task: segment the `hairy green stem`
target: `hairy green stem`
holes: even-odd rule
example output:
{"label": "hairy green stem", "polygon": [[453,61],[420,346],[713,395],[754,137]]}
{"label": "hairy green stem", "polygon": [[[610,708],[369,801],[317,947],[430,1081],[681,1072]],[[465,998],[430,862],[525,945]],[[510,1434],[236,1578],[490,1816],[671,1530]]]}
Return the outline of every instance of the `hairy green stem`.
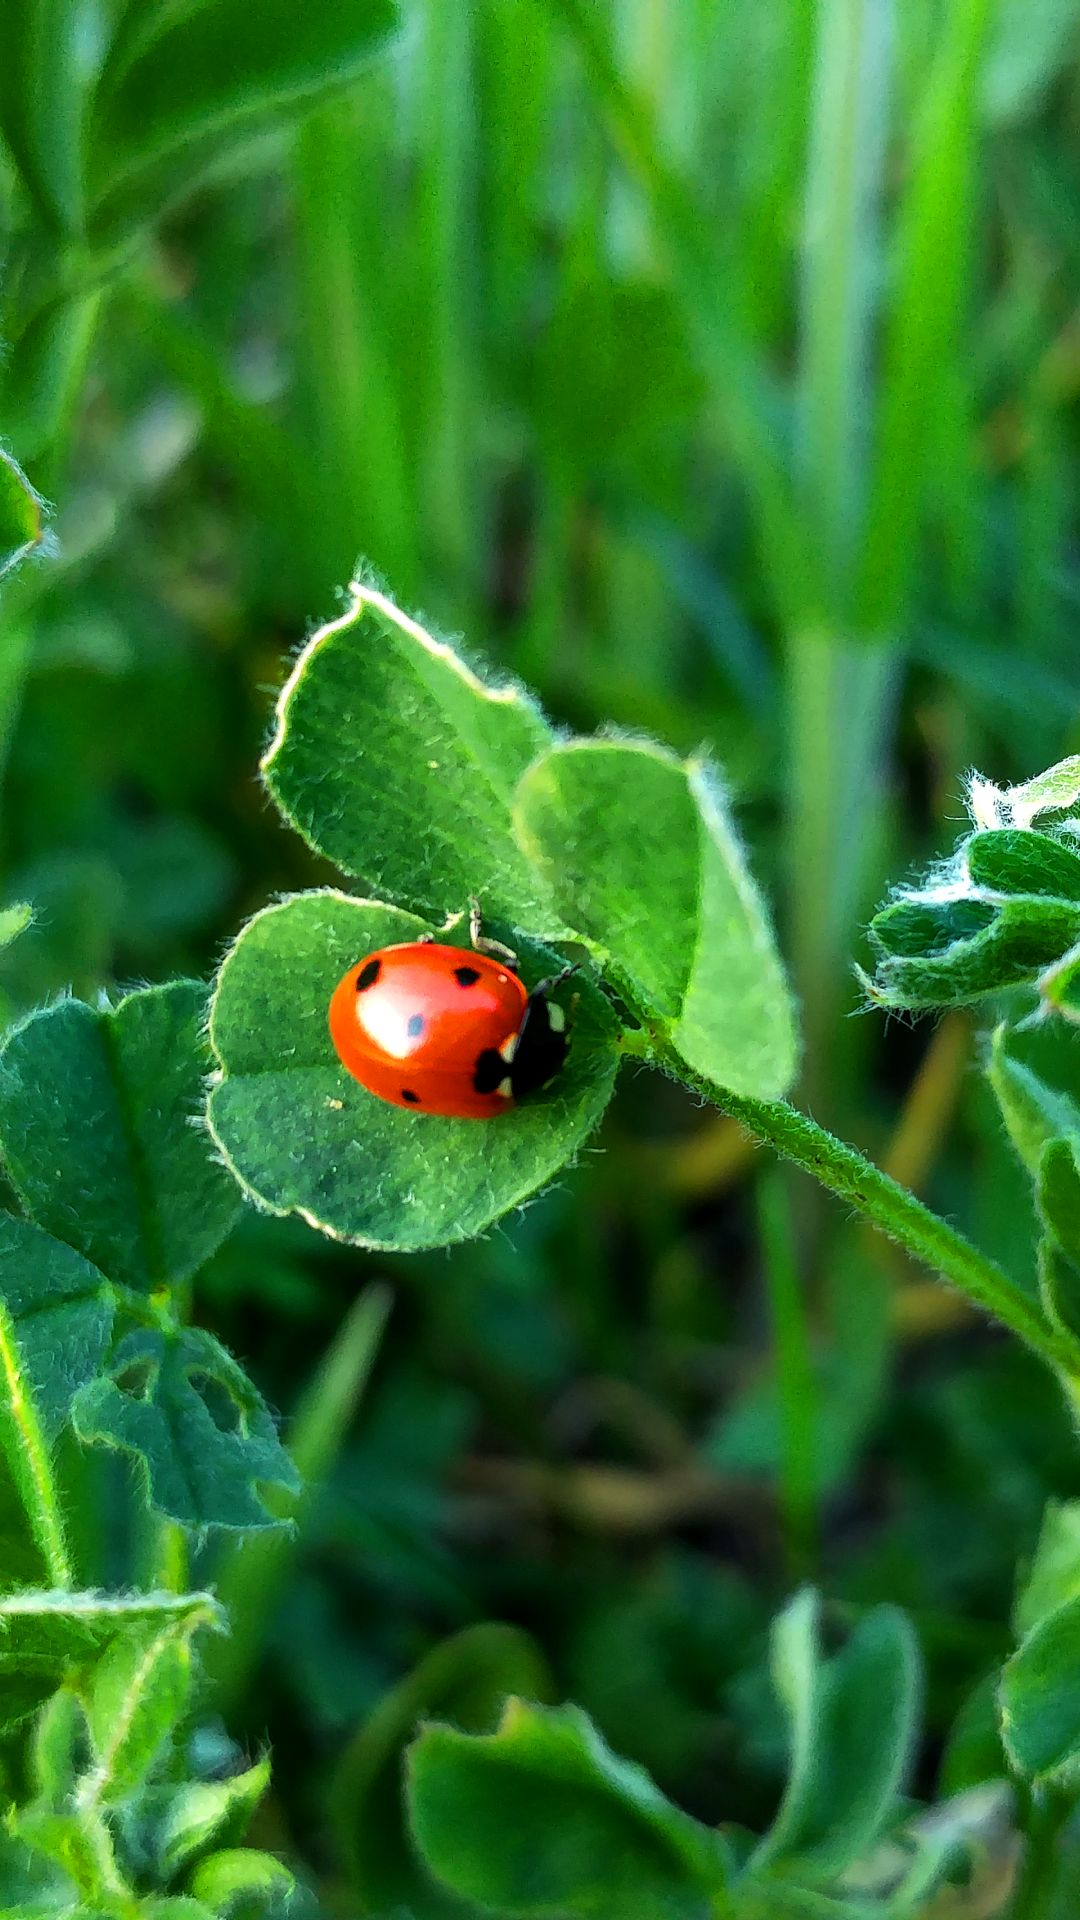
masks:
{"label": "hairy green stem", "polygon": [[1047,1323],[1038,1306],[1013,1283],[1003,1269],[874,1164],[786,1102],[752,1099],[718,1087],[694,1072],[662,1041],[656,1040],[654,1058],[709,1103],[741,1122],[752,1136],[813,1176],[820,1184],[846,1202],[892,1240],[1016,1334],[1036,1354],[1074,1379],[1080,1371],[1080,1357],[1070,1339]]}

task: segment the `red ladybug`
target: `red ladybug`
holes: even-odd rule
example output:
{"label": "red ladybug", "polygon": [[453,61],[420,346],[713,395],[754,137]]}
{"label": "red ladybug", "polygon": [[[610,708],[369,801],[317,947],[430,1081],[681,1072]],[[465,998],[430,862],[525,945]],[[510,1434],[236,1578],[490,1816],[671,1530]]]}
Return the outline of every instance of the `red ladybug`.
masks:
{"label": "red ladybug", "polygon": [[442,1116],[485,1119],[507,1112],[515,1102],[547,1085],[561,1068],[568,1050],[565,1013],[549,996],[557,980],[544,981],[529,994],[510,957],[422,940],[385,947],[366,956],[349,970],[334,991],[329,1008],[329,1029],[341,1063],[369,1092],[392,1104]]}

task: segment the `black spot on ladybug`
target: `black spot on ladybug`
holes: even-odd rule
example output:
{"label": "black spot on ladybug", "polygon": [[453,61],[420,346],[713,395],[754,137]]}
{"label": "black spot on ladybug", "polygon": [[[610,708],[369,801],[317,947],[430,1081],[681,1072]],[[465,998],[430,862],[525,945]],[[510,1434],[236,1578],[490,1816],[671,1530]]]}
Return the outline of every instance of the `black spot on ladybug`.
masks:
{"label": "black spot on ladybug", "polygon": [[479,970],[472,967],[464,965],[454,969],[454,976],[461,987],[468,988],[475,984],[480,978]]}
{"label": "black spot on ladybug", "polygon": [[423,1016],[416,1012],[407,1019],[406,1030],[408,1036],[414,1038],[419,1036],[423,1033],[425,1024]]}
{"label": "black spot on ladybug", "polygon": [[490,1094],[495,1092],[506,1075],[506,1064],[500,1052],[493,1048],[487,1048],[478,1055],[474,1072],[473,1085],[476,1092],[482,1094]]}
{"label": "black spot on ladybug", "polygon": [[364,965],[357,977],[356,984],[357,991],[365,991],[375,984],[381,972],[381,962],[377,959],[371,959]]}
{"label": "black spot on ladybug", "polygon": [[404,1088],[401,1093],[402,1099],[410,1104],[421,1104],[421,1096],[412,1089]]}

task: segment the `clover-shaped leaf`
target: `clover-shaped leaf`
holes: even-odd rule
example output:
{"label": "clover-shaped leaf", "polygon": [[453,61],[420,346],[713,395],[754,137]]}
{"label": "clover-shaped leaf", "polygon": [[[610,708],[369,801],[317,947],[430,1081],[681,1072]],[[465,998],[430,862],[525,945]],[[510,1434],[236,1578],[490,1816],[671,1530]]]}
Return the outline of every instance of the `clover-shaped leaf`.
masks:
{"label": "clover-shaped leaf", "polygon": [[9,1036],[0,1055],[0,1141],[7,1173],[28,1213],[116,1281],[142,1291],[186,1280],[215,1251],[236,1217],[240,1201],[235,1185],[212,1157],[206,1133],[195,1125],[203,1103],[203,1080],[211,1059],[203,1034],[207,990],[197,983],[180,980],[129,994],[111,1009],[66,999],[31,1016]]}
{"label": "clover-shaped leaf", "polygon": [[[545,1184],[579,1149],[608,1102],[617,1063],[614,1019],[602,994],[586,980],[567,984],[563,997],[575,1001],[570,1059],[549,1091],[489,1122],[465,1121],[412,1113],[377,1100],[343,1071],[326,1026],[329,1001],[340,978],[366,951],[418,937],[430,928],[410,913],[328,889],[293,897],[264,911],[247,925],[223,966],[214,999],[210,1035],[222,1067],[210,1101],[210,1127],[233,1172],[259,1202],[281,1213],[295,1212],[336,1237],[373,1247],[408,1251],[472,1237]],[[531,942],[521,944],[520,963],[527,985],[558,968],[558,957]]]}
{"label": "clover-shaped leaf", "polygon": [[246,1373],[212,1335],[202,1330],[165,1324],[137,1329],[122,1338],[111,1359],[109,1374],[89,1382],[75,1397],[71,1411],[74,1428],[83,1443],[103,1445],[133,1456],[142,1468],[151,1506],[189,1529],[258,1529],[280,1522],[264,1496],[270,1488],[297,1491],[299,1475],[279,1439],[273,1419]]}
{"label": "clover-shaped leaf", "polygon": [[[327,889],[283,901],[253,919],[224,962],[212,1000],[210,1034],[220,1067],[208,1115],[222,1157],[256,1201],[351,1242],[388,1250],[413,1250],[470,1238],[532,1195],[574,1157],[610,1097],[620,1044],[686,1078],[765,1099],[782,1094],[795,1071],[795,1026],[791,999],[762,902],[748,873],[717,782],[703,761],[682,762],[658,746],[601,739],[557,743],[543,716],[517,687],[488,685],[377,590],[356,584],[346,613],[314,634],[283,690],[264,770],[271,795],[312,847],[385,897],[363,900]],[[340,1068],[327,1031],[327,1008],[338,981],[366,952],[434,934],[473,897],[482,905],[486,929],[515,949],[526,987],[565,968],[551,941],[584,947],[613,989],[606,994],[584,964],[560,1001],[572,1027],[569,1060],[548,1087],[484,1124],[386,1108]]]}
{"label": "clover-shaped leaf", "polygon": [[708,767],[698,760],[684,764],[657,746],[600,738],[556,745],[532,766],[517,790],[516,817],[522,839],[547,877],[558,906],[651,1026],[659,1026],[686,1065],[723,1087],[760,1098],[782,1095],[795,1072],[796,1043],[792,1004],[762,901],[746,868],[722,795]]}
{"label": "clover-shaped leaf", "polygon": [[279,699],[276,732],[262,764],[268,788],[286,817],[315,849],[380,895],[443,919],[478,892],[487,911],[549,938],[564,932],[544,883],[514,838],[511,811],[514,787],[531,762],[551,744],[551,732],[541,713],[518,687],[482,682],[451,647],[433,637],[375,590],[356,584],[347,613],[317,631],[299,657]]}

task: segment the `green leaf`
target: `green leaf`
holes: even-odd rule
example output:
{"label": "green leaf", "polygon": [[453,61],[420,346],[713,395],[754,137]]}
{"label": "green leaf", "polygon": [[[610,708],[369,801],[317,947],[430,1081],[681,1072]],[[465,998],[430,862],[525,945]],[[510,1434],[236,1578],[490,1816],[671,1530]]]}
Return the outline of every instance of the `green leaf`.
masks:
{"label": "green leaf", "polygon": [[[111,1594],[65,1589],[25,1590],[0,1597],[0,1674],[3,1678],[2,1724],[7,1727],[26,1717],[40,1701],[70,1680],[75,1685],[117,1646],[147,1648],[161,1635],[187,1638],[204,1626],[223,1626],[223,1616],[211,1594]],[[31,1681],[38,1698],[27,1705],[13,1700],[9,1693],[11,1681]],[[54,1788],[61,1787],[54,1763],[47,1766]]]}
{"label": "green leaf", "polygon": [[91,164],[92,229],[99,240],[111,238],[152,217],[251,134],[306,112],[355,81],[398,23],[395,0],[340,0],[332,7],[297,8],[292,0],[194,0],[180,8],[155,7],[135,31],[118,35],[113,58],[106,62],[93,106]]}
{"label": "green leaf", "polygon": [[895,1817],[917,1730],[920,1671],[917,1647],[908,1620],[895,1608],[880,1606],[860,1619],[841,1652],[826,1661],[819,1646],[819,1597],[809,1588],[798,1595],[773,1625],[773,1679],[790,1717],[791,1758],[788,1782],[776,1819],[754,1855],[754,1868],[794,1859],[824,1879],[840,1874],[861,1854],[869,1850],[888,1822]]}
{"label": "green leaf", "polygon": [[[361,955],[383,945],[417,937],[426,924],[394,908],[325,890],[294,897],[257,915],[243,931],[222,967],[211,1009],[211,1039],[223,1070],[210,1102],[210,1128],[227,1163],[254,1198],[277,1213],[296,1213],[333,1236],[372,1247],[411,1251],[473,1237],[550,1180],[582,1146],[609,1100],[616,1067],[614,1022],[604,997],[583,977],[567,988],[567,1005],[575,1001],[570,1059],[551,1089],[492,1121],[444,1119],[392,1107],[369,1094],[341,1068],[328,1036],[327,1009],[336,983]],[[528,984],[558,969],[557,956],[530,943],[520,957]]]}
{"label": "green leaf", "polygon": [[1067,1602],[1080,1598],[1080,1501],[1049,1500],[1047,1504],[1032,1563],[1018,1595],[1013,1615],[1013,1625],[1018,1637],[1027,1635],[1046,1617]]}
{"label": "green leaf", "polygon": [[419,1869],[405,1830],[401,1798],[402,1751],[422,1718],[443,1715],[464,1733],[488,1732],[496,1722],[507,1695],[520,1694],[534,1701],[550,1698],[550,1677],[538,1648],[528,1635],[510,1626],[482,1624],[469,1627],[436,1646],[406,1679],[384,1696],[354,1735],[340,1761],[331,1790],[331,1818],[353,1887],[367,1912],[389,1912],[400,1906],[429,1917],[437,1902],[428,1876]]}
{"label": "green leaf", "polygon": [[1005,829],[974,833],[964,846],[964,861],[971,886],[1003,894],[1024,894],[1080,904],[1080,857],[1060,841],[1032,829]]}
{"label": "green leaf", "polygon": [[276,731],[263,763],[267,786],[281,810],[314,849],[382,896],[441,918],[460,910],[476,894],[486,911],[537,934],[563,935],[548,891],[514,839],[510,813],[515,786],[528,765],[552,743],[550,729],[538,710],[516,686],[491,686],[477,677],[448,645],[435,639],[374,590],[356,585],[346,614],[318,631],[302,652],[279,698]]}
{"label": "green leaf", "polygon": [[1080,1023],[1080,950],[1074,949],[1063,956],[1061,960],[1047,969],[1038,981],[1040,995],[1046,1007],[1074,1023]]}
{"label": "green leaf", "polygon": [[43,543],[45,536],[44,504],[12,457],[0,446],[0,581]]}
{"label": "green leaf", "polygon": [[294,1877],[282,1862],[266,1852],[253,1849],[225,1849],[212,1854],[197,1866],[191,1882],[192,1892],[219,1920],[256,1920],[269,1913],[286,1912],[289,1898],[295,1887]]}
{"label": "green leaf", "polygon": [[1042,1784],[1074,1789],[1080,1777],[1080,1596],[1074,1597],[1039,1621],[1004,1667],[1000,1695],[1002,1736],[1011,1764],[1021,1773]]}
{"label": "green leaf", "polygon": [[1080,1108],[1067,1093],[1051,1086],[1015,1053],[1019,1043],[1014,1033],[1004,1024],[999,1024],[993,1035],[987,1073],[1013,1146],[1031,1175],[1037,1175],[1044,1148],[1051,1140],[1074,1134],[1080,1137]]}
{"label": "green leaf", "polygon": [[749,875],[723,799],[708,768],[698,760],[684,764],[657,747],[615,740],[582,740],[555,747],[536,762],[521,782],[514,811],[520,836],[547,878],[559,908],[648,1023],[663,1025],[671,1043],[691,1068],[732,1091],[772,1098],[783,1094],[795,1070],[795,1037],[792,1004],[763,904]]}
{"label": "green leaf", "polygon": [[663,1797],[644,1770],[613,1755],[584,1713],[572,1706],[547,1709],[512,1700],[495,1734],[475,1737],[438,1724],[423,1730],[408,1756],[408,1805],[414,1839],[428,1868],[454,1892],[481,1905],[523,1916],[572,1915],[606,1920],[704,1920],[729,1879],[721,1837],[680,1812]]}
{"label": "green leaf", "polygon": [[38,213],[46,225],[65,234],[78,228],[82,210],[81,91],[78,62],[79,9],[69,0],[6,0],[3,18],[3,57],[0,61],[0,128]]}
{"label": "green leaf", "polygon": [[252,1813],[267,1790],[270,1782],[270,1762],[267,1758],[224,1780],[192,1781],[166,1791],[168,1796],[164,1815],[155,1833],[155,1846],[162,1880],[168,1881],[191,1863],[213,1840],[227,1834],[242,1837]]}
{"label": "green leaf", "polygon": [[222,1628],[225,1622],[215,1602],[168,1613],[136,1630],[117,1635],[96,1665],[84,1700],[92,1751],[91,1769],[80,1794],[105,1807],[125,1800],[144,1782],[185,1714],[192,1681],[192,1638],[197,1630],[212,1625]]}
{"label": "green leaf", "polygon": [[1071,1138],[1049,1140],[1039,1162],[1037,1185],[1038,1212],[1045,1232],[1038,1249],[1040,1290],[1045,1308],[1054,1322],[1080,1342],[1080,1169],[1077,1164],[1075,1141]]}
{"label": "green leaf", "polygon": [[0,910],[0,948],[10,945],[33,921],[33,908],[27,904],[17,904]]}
{"label": "green leaf", "polygon": [[131,1456],[140,1464],[151,1506],[192,1531],[210,1528],[257,1529],[281,1522],[266,1498],[271,1487],[296,1492],[300,1481],[265,1405],[246,1373],[214,1337],[200,1329],[166,1325],[128,1333],[113,1354],[108,1375],[92,1381],[75,1396],[71,1414],[76,1433],[88,1445],[103,1445]]}
{"label": "green leaf", "polygon": [[51,1452],[78,1390],[98,1374],[109,1345],[114,1313],[113,1293],[103,1275],[73,1250],[34,1225],[0,1213],[0,1440],[42,1556],[52,1578],[61,1583],[70,1579],[64,1525],[53,1477]]}
{"label": "green leaf", "polygon": [[[878,1005],[913,1010],[962,1005],[1010,987],[1036,984],[1042,971],[1080,938],[1080,905],[1015,895],[996,908],[981,901],[963,902],[965,921],[975,926],[989,912],[981,930],[948,941],[937,917],[917,911],[919,903],[902,901],[881,911],[871,923],[871,936],[883,956],[868,990]],[[951,902],[949,920],[955,922]]]}
{"label": "green leaf", "polygon": [[196,983],[182,980],[132,993],[113,1008],[96,1008],[68,999],[32,1016],[9,1036],[0,1055],[0,1140],[8,1176],[30,1215],[97,1264],[110,1278],[144,1292],[185,1281],[210,1257],[230,1229],[241,1203],[235,1184],[213,1159],[207,1134],[194,1124],[204,1105],[203,1080],[211,1059],[203,1033],[207,990]]}

